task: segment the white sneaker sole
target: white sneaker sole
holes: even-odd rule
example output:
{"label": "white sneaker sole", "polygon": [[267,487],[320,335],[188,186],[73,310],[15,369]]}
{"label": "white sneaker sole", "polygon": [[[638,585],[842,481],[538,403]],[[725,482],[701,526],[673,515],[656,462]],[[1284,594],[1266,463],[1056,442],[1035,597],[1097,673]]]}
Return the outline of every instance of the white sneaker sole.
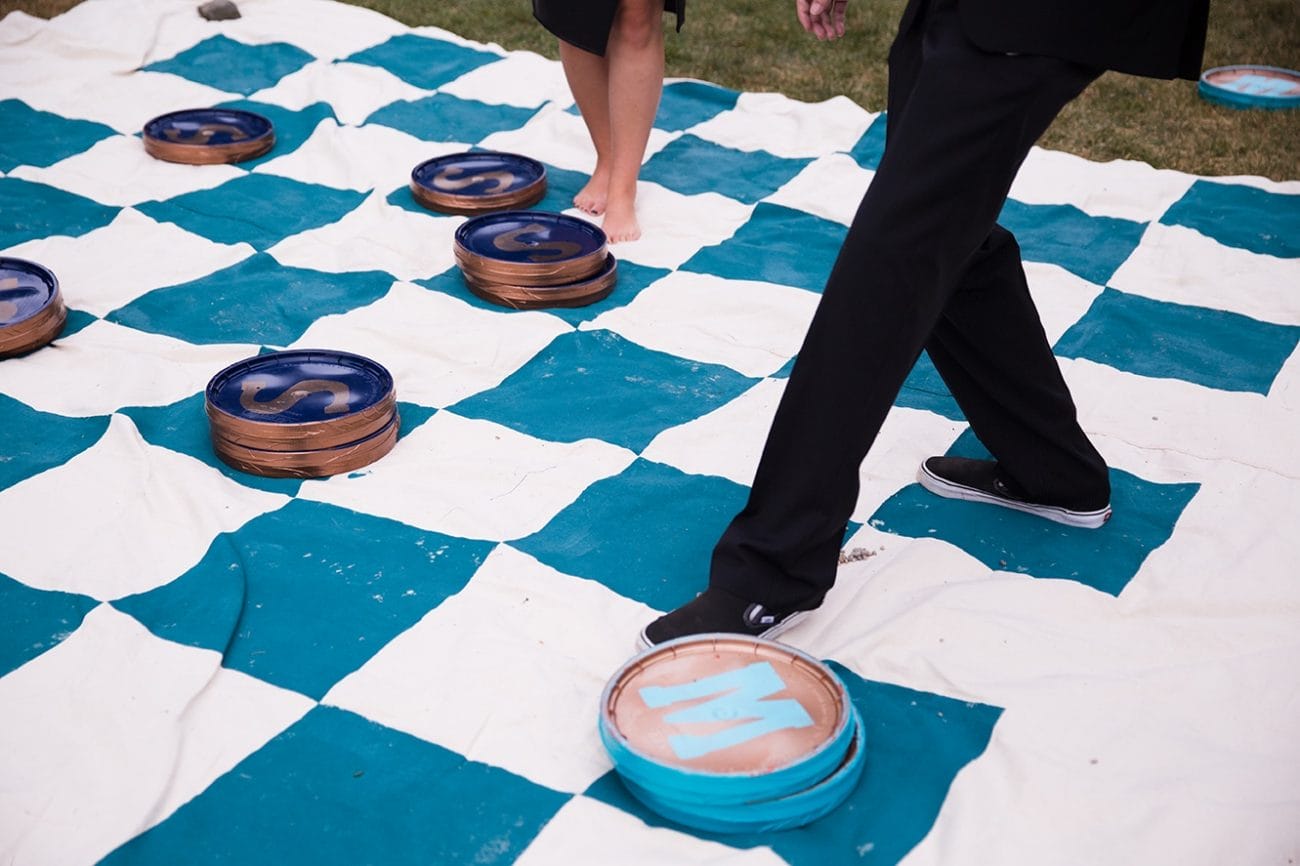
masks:
{"label": "white sneaker sole", "polygon": [[[788,630],[813,611],[798,611],[789,615],[783,620],[755,636],[761,639],[772,639]],[[656,645],[650,642],[646,634],[647,624],[638,635],[637,644],[637,652],[644,652]],[[742,633],[736,633],[742,636],[749,636]]]}
{"label": "white sneaker sole", "polygon": [[1077,511],[1059,507],[1017,501],[1000,497],[978,489],[954,483],[935,475],[922,463],[918,471],[917,480],[927,490],[942,497],[995,505],[1030,514],[1072,527],[1093,529],[1103,527],[1113,512],[1109,506],[1095,511]]}

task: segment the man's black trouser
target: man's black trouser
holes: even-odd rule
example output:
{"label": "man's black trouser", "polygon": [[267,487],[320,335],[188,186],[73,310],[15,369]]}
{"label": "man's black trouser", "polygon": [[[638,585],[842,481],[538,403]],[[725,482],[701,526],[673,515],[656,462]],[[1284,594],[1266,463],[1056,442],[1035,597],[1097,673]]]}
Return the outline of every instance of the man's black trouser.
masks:
{"label": "man's black trouser", "polygon": [[926,349],[971,425],[1007,475],[1034,501],[1063,505],[1109,501],[1107,466],[1077,424],[1075,408],[1030,298],[1015,238],[995,223],[1020,164],[1059,111],[1097,76],[1099,71],[1055,58],[987,53],[971,44],[961,32],[954,0],[911,0],[889,57],[888,132],[885,153],[844,241],[773,421],[747,505],[733,520],[712,554],[711,584],[777,609],[817,603],[834,582],[842,536],[858,497],[860,465],[922,348]]}

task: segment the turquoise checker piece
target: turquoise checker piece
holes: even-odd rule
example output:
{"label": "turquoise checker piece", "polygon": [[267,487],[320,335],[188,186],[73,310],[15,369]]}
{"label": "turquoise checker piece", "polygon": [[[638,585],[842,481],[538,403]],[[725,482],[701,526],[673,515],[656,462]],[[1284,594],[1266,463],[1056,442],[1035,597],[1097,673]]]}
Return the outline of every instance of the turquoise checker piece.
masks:
{"label": "turquoise checker piece", "polygon": [[0,572],[0,609],[5,610],[5,627],[0,630],[0,678],[57,645],[76,631],[87,613],[100,603],[95,599],[77,594],[36,589],[14,580]]}
{"label": "turquoise checker piece", "polygon": [[175,866],[180,851],[187,866],[275,864],[279,866],[454,866],[510,866],[571,796],[541,786],[499,768],[475,762],[439,746],[335,708],[320,706],[240,763],[158,825],[125,844],[101,861],[101,866]]}
{"label": "turquoise checker piece", "polygon": [[120,208],[103,205],[84,197],[47,185],[10,177],[0,177],[0,249],[16,246],[27,241],[57,235],[77,237],[109,224],[120,213]]}
{"label": "turquoise checker piece", "polygon": [[0,172],[8,172],[19,166],[47,167],[89,149],[101,140],[117,135],[116,131],[109,127],[95,122],[67,118],[48,112],[35,109],[19,99],[0,99],[0,125],[4,130],[4,135],[0,137]]}
{"label": "turquoise checker piece", "polygon": [[501,55],[454,44],[443,40],[432,39],[412,34],[402,34],[393,37],[383,43],[347,57],[344,62],[368,65],[378,67],[421,89],[434,90],[455,79],[482,66],[501,60]]}
{"label": "turquoise checker piece", "polygon": [[59,466],[96,443],[108,427],[109,418],[100,416],[82,418],[68,417],[36,410],[13,398],[0,393],[0,491],[49,469]]}
{"label": "turquoise checker piece", "polygon": [[1180,200],[1172,205],[1159,220],[1163,224],[1187,227],[1211,238],[1226,246],[1281,258],[1300,258],[1300,195],[1279,193],[1244,185],[1196,180]]}
{"label": "turquoise checker piece", "polygon": [[716,245],[703,248],[681,266],[680,270],[714,275],[737,280],[756,280],[821,292],[847,232],[844,225],[804,212],[764,202],[757,205],[750,218],[733,236]]}
{"label": "turquoise checker piece", "polygon": [[704,415],[746,391],[755,381],[722,366],[692,361],[645,348],[604,329],[564,333],[498,386],[449,407],[459,415],[491,421],[548,441],[574,442],[586,438],[598,438],[639,452],[660,432]]}
{"label": "turquoise checker piece", "polygon": [[105,316],[108,320],[146,332],[166,334],[196,344],[249,343],[284,347],[296,341],[309,326],[323,316],[343,313],[367,305],[385,296],[392,287],[393,277],[385,272],[373,271],[329,273],[282,265],[267,253],[258,253],[233,265],[187,283],[154,290]]}
{"label": "turquoise checker piece", "polygon": [[640,179],[658,184],[685,195],[719,193],[745,204],[754,204],[778,190],[805,168],[813,160],[778,157],[765,152],[746,152],[724,147],[687,133],[671,142],[647,161],[642,168]]}
{"label": "turquoise checker piece", "polygon": [[1300,327],[1263,322],[1236,313],[1156,300],[1107,288],[1097,297],[1085,315],[1063,334],[1053,349],[1057,356],[1069,358],[1082,358],[1142,376],[1177,379],[1216,389],[1267,395],[1279,371],[1300,342]]}
{"label": "turquoise checker piece", "polygon": [[493,105],[470,99],[464,99],[445,93],[437,93],[417,100],[395,102],[377,110],[366,119],[365,123],[392,127],[427,142],[476,142],[494,133],[517,129],[525,125],[537,111],[505,105]]}
{"label": "turquoise checker piece", "polygon": [[313,56],[295,46],[282,42],[252,45],[234,40],[222,34],[217,34],[166,60],[158,61],[142,68],[146,71],[172,74],[229,93],[249,94],[274,86],[284,77],[297,71],[314,60]]}
{"label": "turquoise checker piece", "polygon": [[221,652],[226,667],[317,698],[446,599],[464,587],[490,551],[491,543],[446,536],[325,504],[295,500],[283,508],[250,521],[240,529],[217,537],[200,563],[165,587],[115,602],[117,608],[134,617],[160,637]]}
{"label": "turquoise checker piece", "polygon": [[217,187],[189,193],[164,201],[147,202],[137,206],[137,210],[158,221],[174,223],[184,229],[219,243],[230,244],[245,242],[260,250],[265,250],[288,237],[335,222],[357,207],[365,199],[365,194],[261,173],[243,175]]}

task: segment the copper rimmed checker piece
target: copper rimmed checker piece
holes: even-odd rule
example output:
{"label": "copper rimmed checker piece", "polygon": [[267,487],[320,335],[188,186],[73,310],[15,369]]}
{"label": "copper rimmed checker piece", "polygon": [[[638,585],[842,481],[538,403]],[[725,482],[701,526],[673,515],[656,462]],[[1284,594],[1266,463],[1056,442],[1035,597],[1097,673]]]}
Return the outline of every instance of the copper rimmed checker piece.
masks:
{"label": "copper rimmed checker piece", "polygon": [[278,451],[255,449],[233,443],[213,435],[213,451],[226,463],[236,469],[253,474],[271,477],[289,477],[316,478],[352,472],[378,460],[392,450],[397,441],[401,420],[394,414],[385,427],[363,439],[334,447],[301,451]]}
{"label": "copper rimmed checker piece", "polygon": [[368,358],[345,352],[317,349],[305,349],[263,354],[234,363],[215,374],[205,388],[205,406],[214,442],[260,451],[307,452],[349,445],[366,439],[386,428],[396,416],[396,398],[393,377],[383,366]]}
{"label": "copper rimmed checker piece", "polygon": [[455,234],[453,249],[457,261],[463,272],[482,282],[535,287],[574,283],[591,277],[604,266],[607,256],[607,237],[600,228],[584,220],[567,215],[534,211],[504,211],[474,217],[459,226]]}
{"label": "copper rimmed checker piece", "polygon": [[608,682],[600,701],[599,734],[627,788],[652,808],[665,805],[689,819],[696,814],[706,819],[713,810],[776,803],[814,789],[836,776],[862,734],[845,687],[828,667],[796,649],[776,642],[728,634],[690,636],[658,645],[627,662]]}
{"label": "copper rimmed checker piece", "polygon": [[0,257],[0,358],[22,355],[48,344],[62,331],[67,315],[58,280],[52,271],[37,263],[13,257]]}
{"label": "copper rimmed checker piece", "polygon": [[410,184],[413,197],[420,205],[431,210],[450,214],[475,215],[493,211],[525,209],[544,197],[547,187],[547,170],[541,162],[518,154],[491,152],[467,152],[446,155],[423,161],[412,170]]}
{"label": "copper rimmed checker piece", "polygon": [[143,126],[142,135],[145,151],[154,157],[169,162],[199,165],[242,162],[263,155],[274,146],[275,136],[272,122],[263,115],[239,109],[201,108],[179,110],[154,117]]}
{"label": "copper rimmed checker piece", "polygon": [[595,275],[574,283],[551,286],[520,286],[484,281],[468,272],[463,273],[466,283],[474,294],[492,303],[516,309],[530,309],[585,306],[603,299],[611,293],[617,281],[617,261],[611,253],[601,269]]}

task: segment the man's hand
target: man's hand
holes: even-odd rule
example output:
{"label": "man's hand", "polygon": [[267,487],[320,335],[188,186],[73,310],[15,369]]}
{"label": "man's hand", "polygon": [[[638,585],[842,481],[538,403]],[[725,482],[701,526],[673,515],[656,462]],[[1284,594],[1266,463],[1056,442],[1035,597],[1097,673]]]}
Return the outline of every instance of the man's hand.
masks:
{"label": "man's hand", "polygon": [[796,13],[800,23],[806,31],[810,32],[819,40],[832,40],[843,36],[845,32],[845,16],[848,0],[795,0]]}

